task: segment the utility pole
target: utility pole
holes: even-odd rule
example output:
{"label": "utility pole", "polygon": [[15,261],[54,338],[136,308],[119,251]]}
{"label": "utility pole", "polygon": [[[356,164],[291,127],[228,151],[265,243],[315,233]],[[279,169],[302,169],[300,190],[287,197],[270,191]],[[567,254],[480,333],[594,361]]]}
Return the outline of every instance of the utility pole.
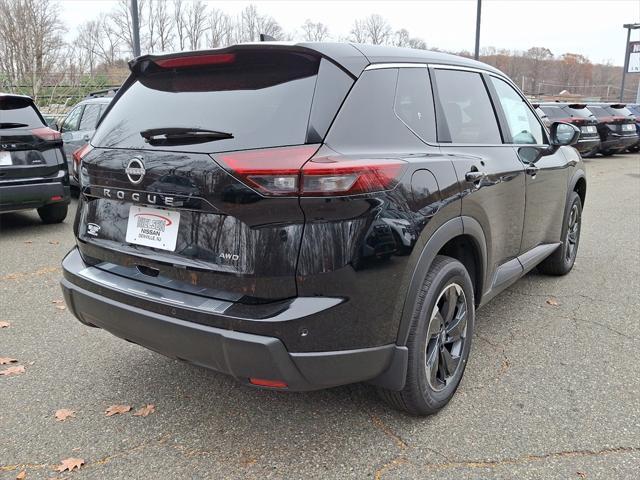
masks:
{"label": "utility pole", "polygon": [[477,0],[477,6],[476,23],[475,46],[474,57],[477,61],[479,58],[480,38],[481,16],[481,4],[482,0]]}
{"label": "utility pole", "polygon": [[631,30],[640,29],[640,23],[636,23],[634,24],[624,24],[623,27],[627,29],[627,35],[625,47],[625,53],[624,66],[622,74],[622,78],[620,92],[619,101],[623,102],[625,82],[626,78],[626,74],[628,69],[629,63],[629,46],[630,40]]}
{"label": "utility pole", "polygon": [[140,44],[139,21],[138,10],[138,0],[131,0],[132,29],[133,39],[133,56],[137,57],[141,55]]}

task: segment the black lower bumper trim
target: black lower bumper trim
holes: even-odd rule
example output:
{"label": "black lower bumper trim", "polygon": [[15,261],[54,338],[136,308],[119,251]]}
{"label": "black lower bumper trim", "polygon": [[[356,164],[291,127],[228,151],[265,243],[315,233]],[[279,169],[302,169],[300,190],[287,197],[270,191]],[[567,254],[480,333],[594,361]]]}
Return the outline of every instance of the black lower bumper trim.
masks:
{"label": "black lower bumper trim", "polygon": [[[69,203],[70,199],[70,187],[59,182],[53,182],[51,183],[43,183],[16,185],[0,185],[0,211],[11,211],[16,210],[38,208],[51,203]],[[52,200],[53,197],[61,197],[61,200]]]}
{"label": "black lower bumper trim", "polygon": [[[406,366],[406,347],[399,347],[394,344],[351,350],[302,353],[290,353],[278,338],[222,329],[160,314],[139,308],[102,295],[99,291],[90,291],[65,278],[61,282],[64,297],[71,312],[84,324],[102,328],[117,336],[155,351],[169,357],[183,360],[233,376],[245,384],[252,378],[284,381],[290,390],[299,391],[312,390],[365,381],[393,388],[402,388]],[[107,284],[100,289],[109,289]]]}

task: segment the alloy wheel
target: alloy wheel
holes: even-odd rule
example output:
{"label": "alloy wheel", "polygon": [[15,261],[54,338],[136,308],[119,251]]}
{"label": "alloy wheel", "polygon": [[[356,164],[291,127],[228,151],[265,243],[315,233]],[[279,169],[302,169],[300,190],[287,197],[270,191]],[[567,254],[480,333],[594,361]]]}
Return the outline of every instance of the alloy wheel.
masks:
{"label": "alloy wheel", "polygon": [[451,382],[460,367],[467,334],[467,306],[465,293],[461,287],[454,282],[444,287],[437,300],[431,315],[427,333],[426,360],[426,370],[428,383],[434,391],[441,391]]}
{"label": "alloy wheel", "polygon": [[566,259],[570,261],[574,258],[577,252],[577,247],[579,239],[580,229],[580,213],[578,207],[578,205],[574,204],[571,209],[569,218],[567,235],[566,240]]}

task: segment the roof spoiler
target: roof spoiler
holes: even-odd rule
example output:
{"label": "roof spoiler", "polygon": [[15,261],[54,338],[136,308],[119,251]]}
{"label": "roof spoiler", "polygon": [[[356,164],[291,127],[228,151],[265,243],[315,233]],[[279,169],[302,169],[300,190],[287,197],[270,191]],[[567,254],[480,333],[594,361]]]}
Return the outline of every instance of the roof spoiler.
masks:
{"label": "roof spoiler", "polygon": [[621,109],[626,107],[626,104],[620,103],[616,104],[611,104],[610,107],[616,109]]}
{"label": "roof spoiler", "polygon": [[573,104],[569,104],[568,107],[574,109],[583,109],[587,107],[587,105],[583,103],[577,103]]}
{"label": "roof spoiler", "polygon": [[93,98],[108,97],[114,97],[117,92],[119,88],[120,87],[115,87],[113,88],[112,88],[90,92],[86,95],[85,99]]}

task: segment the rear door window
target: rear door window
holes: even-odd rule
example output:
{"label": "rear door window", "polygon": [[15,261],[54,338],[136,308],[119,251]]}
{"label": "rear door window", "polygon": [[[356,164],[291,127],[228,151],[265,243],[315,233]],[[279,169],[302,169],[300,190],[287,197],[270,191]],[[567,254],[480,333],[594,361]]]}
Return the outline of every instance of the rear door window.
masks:
{"label": "rear door window", "polygon": [[233,137],[204,143],[173,146],[164,146],[158,148],[186,151],[217,152],[301,144],[305,142],[320,59],[306,53],[260,49],[239,51],[233,54],[231,62],[194,67],[164,68],[150,63],[111,108],[100,124],[92,142],[96,146],[141,149],[155,148],[144,142],[140,132],[150,129],[179,128],[195,128],[230,133]]}
{"label": "rear door window", "polygon": [[512,142],[515,144],[545,144],[545,138],[543,131],[543,127],[537,117],[528,105],[515,89],[503,80],[492,76],[491,80],[496,90],[499,101],[505,114],[511,135]]}
{"label": "rear door window", "polygon": [[401,68],[399,71],[394,106],[395,114],[419,137],[425,141],[431,141],[435,140],[435,117],[433,101],[428,72],[427,68]]}
{"label": "rear door window", "polygon": [[87,104],[84,109],[81,120],[79,126],[79,130],[93,130],[95,129],[100,112],[100,104]]}
{"label": "rear door window", "polygon": [[79,105],[72,110],[67,116],[63,122],[61,129],[61,132],[77,131],[79,127],[82,110],[85,106]]}
{"label": "rear door window", "polygon": [[563,109],[570,117],[585,118],[594,118],[593,114],[586,107],[576,106],[572,106],[570,105],[563,108]]}
{"label": "rear door window", "polygon": [[501,144],[502,140],[496,117],[486,88],[480,74],[473,72],[454,70],[435,69],[435,77],[439,98],[446,120],[452,142],[464,144]]}

